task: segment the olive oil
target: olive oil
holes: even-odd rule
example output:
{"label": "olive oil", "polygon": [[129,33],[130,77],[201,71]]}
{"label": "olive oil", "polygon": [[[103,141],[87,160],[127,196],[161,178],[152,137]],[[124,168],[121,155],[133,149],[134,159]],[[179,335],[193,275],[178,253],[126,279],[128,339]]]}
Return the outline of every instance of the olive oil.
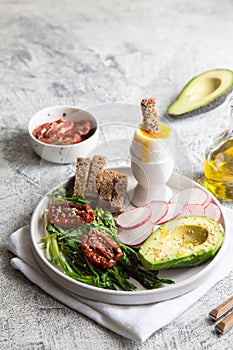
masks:
{"label": "olive oil", "polygon": [[[205,186],[217,197],[224,200],[233,201],[233,130],[228,129],[218,136],[215,141],[213,145],[207,150],[204,161]],[[233,112],[231,109],[231,118],[233,122]],[[233,102],[231,99],[231,104]]]}

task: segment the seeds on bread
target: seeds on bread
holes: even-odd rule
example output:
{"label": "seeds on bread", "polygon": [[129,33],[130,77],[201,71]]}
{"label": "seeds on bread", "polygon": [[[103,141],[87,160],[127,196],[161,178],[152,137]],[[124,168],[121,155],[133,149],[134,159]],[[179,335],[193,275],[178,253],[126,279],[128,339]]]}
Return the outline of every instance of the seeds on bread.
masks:
{"label": "seeds on bread", "polygon": [[112,212],[116,213],[122,211],[124,203],[127,193],[128,179],[128,175],[120,173],[116,170],[110,169],[104,169],[106,162],[105,157],[96,155],[92,159],[86,158],[77,158],[77,163],[75,176],[74,195],[80,194],[84,197],[92,200],[94,204],[101,208],[110,210]]}
{"label": "seeds on bread", "polygon": [[120,173],[118,172],[115,177],[114,182],[114,187],[112,195],[112,198],[110,207],[110,211],[113,213],[117,213],[121,211],[123,207],[127,191],[128,183],[128,177],[126,174]]}
{"label": "seeds on bread", "polygon": [[98,190],[103,177],[103,170],[106,164],[106,161],[104,157],[99,155],[95,155],[92,159],[90,163],[89,176],[88,174],[86,189],[85,194],[85,198],[97,199],[98,197]]}
{"label": "seeds on bread", "polygon": [[73,194],[76,195],[80,194],[80,195],[84,196],[85,195],[86,187],[87,182],[89,173],[90,165],[90,158],[86,158],[78,157],[77,160],[76,165],[75,182],[74,186],[74,190]]}
{"label": "seeds on bread", "polygon": [[141,100],[141,107],[143,118],[143,127],[147,132],[152,133],[157,133],[160,131],[160,127],[158,117],[158,113],[156,107],[156,99],[154,98],[145,98]]}
{"label": "seeds on bread", "polygon": [[114,189],[115,181],[114,181],[117,174],[118,173],[114,170],[108,169],[110,170],[104,170],[103,173],[103,180],[100,185],[99,192],[99,204],[98,202],[99,207],[108,209],[110,208],[110,204],[112,200],[112,196]]}

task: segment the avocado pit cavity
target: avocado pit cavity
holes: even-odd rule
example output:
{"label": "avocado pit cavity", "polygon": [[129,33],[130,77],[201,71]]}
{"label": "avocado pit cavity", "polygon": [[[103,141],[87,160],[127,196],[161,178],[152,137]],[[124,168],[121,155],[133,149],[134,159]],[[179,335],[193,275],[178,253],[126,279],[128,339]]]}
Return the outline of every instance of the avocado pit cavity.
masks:
{"label": "avocado pit cavity", "polygon": [[192,91],[190,91],[188,96],[190,101],[197,101],[202,100],[202,99],[207,97],[212,94],[219,88],[221,84],[221,80],[219,78],[213,77],[211,78],[207,78],[205,82],[202,83],[200,82],[193,87]]}
{"label": "avocado pit cavity", "polygon": [[197,246],[204,243],[207,240],[208,236],[208,230],[209,229],[198,226],[190,225],[186,227],[185,226],[177,227],[173,230],[174,237],[180,238],[181,240],[181,244],[184,245],[190,245]]}

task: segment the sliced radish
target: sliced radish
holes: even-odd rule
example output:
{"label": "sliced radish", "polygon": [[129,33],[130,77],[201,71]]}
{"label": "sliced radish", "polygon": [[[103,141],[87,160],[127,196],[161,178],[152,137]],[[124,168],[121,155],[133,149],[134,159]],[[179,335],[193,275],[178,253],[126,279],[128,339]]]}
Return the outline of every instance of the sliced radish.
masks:
{"label": "sliced radish", "polygon": [[134,247],[139,245],[147,239],[153,231],[154,229],[154,224],[148,221],[144,224],[134,229],[127,230],[123,229],[119,232],[119,238],[122,243],[130,246],[134,246]]}
{"label": "sliced radish", "polygon": [[184,205],[184,215],[192,215],[201,216],[205,216],[205,210],[202,205],[196,204],[186,204],[188,205]]}
{"label": "sliced radish", "polygon": [[119,215],[116,219],[116,224],[121,228],[125,230],[130,230],[141,226],[150,220],[151,216],[152,216],[152,212],[150,207],[144,206],[145,207],[140,207],[128,210]]}
{"label": "sliced radish", "polygon": [[153,224],[154,223],[160,220],[167,214],[168,208],[168,203],[164,201],[158,201],[154,200],[156,201],[152,201],[146,204],[147,207],[150,207],[152,214],[150,220]]}
{"label": "sliced radish", "polygon": [[211,196],[207,194],[207,198],[206,201],[202,204],[203,208],[205,208],[209,205],[212,200],[212,197]]}
{"label": "sliced radish", "polygon": [[135,249],[137,249],[141,247],[142,245],[149,237],[156,229],[160,227],[160,225],[156,225],[152,227],[152,231],[151,231],[148,236],[148,233],[147,233],[141,237],[142,241],[136,244],[133,244],[129,246]]}
{"label": "sliced radish", "polygon": [[205,217],[206,215],[207,217],[215,219],[217,221],[219,221],[221,217],[221,212],[219,208],[216,204],[212,203],[211,203],[204,209],[205,213]]}
{"label": "sliced radish", "polygon": [[164,215],[161,219],[156,222],[157,225],[160,225],[168,221],[176,218],[180,216],[182,213],[184,209],[184,204],[182,203],[168,203],[168,209],[166,215]]}
{"label": "sliced radish", "polygon": [[170,202],[173,203],[179,202],[182,203],[195,204],[199,204],[205,206],[209,199],[209,195],[203,190],[200,188],[195,187],[193,188],[188,188],[181,191],[175,193],[175,195],[171,198]]}

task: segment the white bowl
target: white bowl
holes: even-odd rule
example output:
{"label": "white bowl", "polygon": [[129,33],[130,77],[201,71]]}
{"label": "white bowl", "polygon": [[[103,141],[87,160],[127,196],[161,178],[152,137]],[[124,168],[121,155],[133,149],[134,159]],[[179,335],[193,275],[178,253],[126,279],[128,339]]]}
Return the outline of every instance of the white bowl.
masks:
{"label": "white bowl", "polygon": [[[163,278],[173,279],[176,283],[159,287],[161,288],[145,290],[142,286],[138,285],[138,289],[135,291],[109,290],[86,284],[75,280],[63,273],[58,267],[54,266],[46,259],[45,250],[41,243],[41,239],[44,235],[42,218],[44,210],[48,208],[49,202],[49,198],[46,194],[40,201],[33,213],[31,221],[31,236],[33,251],[36,260],[41,268],[58,288],[60,287],[77,296],[97,301],[101,303],[108,303],[118,305],[140,305],[158,302],[180,296],[198,287],[209,278],[210,282],[224,255],[230,247],[229,243],[231,238],[230,225],[228,219],[219,202],[211,195],[213,202],[218,206],[222,213],[221,222],[225,230],[225,236],[223,245],[217,254],[214,258],[200,265],[190,268],[171,269],[159,271],[158,277]],[[177,174],[173,174],[168,184],[174,193],[181,191],[186,188],[195,187],[200,188],[210,195],[206,189],[188,178]],[[134,177],[132,176],[131,169],[127,168],[118,168],[119,171],[129,175],[129,191],[133,190],[135,183]],[[67,188],[69,185],[70,178],[67,181],[57,186]],[[154,306],[148,305],[148,310]],[[49,193],[53,190],[50,188]]]}
{"label": "white bowl", "polygon": [[[28,126],[28,130],[30,137],[31,144],[36,154],[47,161],[54,163],[62,164],[66,164],[71,163],[76,161],[77,157],[84,157],[88,155],[96,146],[98,138],[99,132],[99,124],[97,119],[90,113],[77,107],[73,106],[55,106],[43,109],[37,112],[31,119]],[[81,120],[85,119],[90,121],[93,126],[93,133],[90,137],[83,141],[79,143],[70,145],[60,145],[43,143],[33,136],[33,130],[37,127],[47,122],[51,122],[62,118],[72,120]]]}

